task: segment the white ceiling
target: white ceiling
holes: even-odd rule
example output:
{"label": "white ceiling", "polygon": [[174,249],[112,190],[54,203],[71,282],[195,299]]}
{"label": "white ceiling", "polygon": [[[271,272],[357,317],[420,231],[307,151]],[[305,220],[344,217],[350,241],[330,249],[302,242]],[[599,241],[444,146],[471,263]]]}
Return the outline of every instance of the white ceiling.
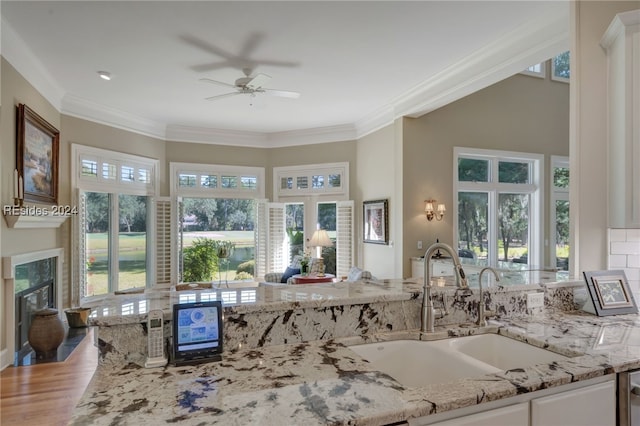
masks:
{"label": "white ceiling", "polygon": [[[289,1],[279,2],[161,1],[71,1],[6,1],[2,1],[2,55],[63,113],[166,139],[262,146],[276,146],[360,137],[402,115],[419,116],[568,48],[568,3],[564,1],[393,1]],[[247,66],[272,77],[266,87],[301,92],[301,97],[296,100],[258,95],[252,106],[246,95],[209,102],[205,98],[230,91],[223,87],[198,81],[207,78],[233,83]],[[114,74],[110,82],[97,78],[101,69]]]}

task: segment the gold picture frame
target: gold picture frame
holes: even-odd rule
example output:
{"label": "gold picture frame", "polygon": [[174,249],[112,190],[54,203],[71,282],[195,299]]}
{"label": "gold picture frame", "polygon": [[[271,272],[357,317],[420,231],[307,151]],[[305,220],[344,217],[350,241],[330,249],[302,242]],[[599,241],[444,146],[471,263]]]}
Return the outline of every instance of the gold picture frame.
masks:
{"label": "gold picture frame", "polygon": [[17,108],[17,144],[16,167],[19,174],[23,179],[24,200],[56,204],[58,200],[58,166],[59,144],[59,131],[53,126],[24,104],[19,104]]}

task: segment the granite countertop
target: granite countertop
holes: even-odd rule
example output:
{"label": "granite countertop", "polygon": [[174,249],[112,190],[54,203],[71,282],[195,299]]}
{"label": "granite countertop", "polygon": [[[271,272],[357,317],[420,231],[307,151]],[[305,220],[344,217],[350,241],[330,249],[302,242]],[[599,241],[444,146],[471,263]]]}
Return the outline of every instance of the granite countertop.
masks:
{"label": "granite countertop", "polygon": [[376,281],[343,282],[301,285],[276,285],[253,287],[197,289],[184,291],[160,290],[153,290],[138,294],[120,295],[111,295],[83,305],[93,310],[90,320],[91,325],[109,325],[138,323],[146,321],[146,314],[153,309],[162,309],[167,320],[171,318],[171,306],[176,303],[185,303],[195,301],[198,296],[202,300],[222,300],[226,314],[238,314],[256,312],[282,311],[293,307],[304,308],[328,307],[348,304],[352,305],[365,303],[399,301],[414,299],[423,292],[421,283],[409,280],[382,280]]}
{"label": "granite countertop", "polygon": [[[505,335],[573,357],[566,360],[514,369],[508,371],[417,388],[404,387],[392,378],[373,369],[371,365],[347,348],[345,344],[363,343],[362,338],[310,342],[248,350],[239,349],[224,355],[223,361],[195,366],[146,369],[133,364],[117,367],[101,365],[76,409],[72,421],[73,425],[147,424],[151,422],[193,424],[260,425],[318,425],[333,424],[370,425],[385,424],[442,412],[640,367],[640,315],[597,317],[584,313],[547,310],[541,315],[492,321],[488,327],[457,327],[437,329],[429,338],[441,338],[489,332]],[[368,341],[420,338],[417,330],[369,337]],[[424,368],[437,368],[437,360],[430,360]]]}
{"label": "granite countertop", "polygon": [[[392,279],[300,285],[275,285],[252,287],[197,289],[184,291],[152,290],[140,294],[112,295],[82,305],[93,309],[89,323],[96,326],[141,323],[145,321],[150,310],[159,309],[164,311],[166,320],[171,320],[171,306],[176,303],[192,302],[205,296],[210,300],[222,300],[226,314],[241,314],[255,312],[269,312],[287,310],[293,306],[297,309],[306,308],[325,308],[335,306],[382,302],[405,301],[415,299],[421,296],[423,289],[422,279]],[[523,284],[510,283],[504,287],[510,290],[524,290],[529,291],[539,289],[544,285],[558,282],[555,274],[542,276],[536,272],[520,277],[527,282]],[[445,290],[454,293],[456,289],[454,277],[445,277],[445,287],[434,287],[434,293]],[[474,289],[473,280],[474,274],[470,273],[470,286]],[[571,283],[565,280],[564,284]]]}

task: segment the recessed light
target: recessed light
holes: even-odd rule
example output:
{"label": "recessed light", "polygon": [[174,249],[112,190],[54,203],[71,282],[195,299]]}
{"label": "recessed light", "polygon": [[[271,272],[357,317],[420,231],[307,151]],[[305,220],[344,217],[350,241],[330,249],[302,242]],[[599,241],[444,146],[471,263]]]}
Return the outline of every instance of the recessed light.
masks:
{"label": "recessed light", "polygon": [[99,77],[103,79],[108,81],[111,80],[111,75],[109,72],[105,71],[98,71],[98,73]]}

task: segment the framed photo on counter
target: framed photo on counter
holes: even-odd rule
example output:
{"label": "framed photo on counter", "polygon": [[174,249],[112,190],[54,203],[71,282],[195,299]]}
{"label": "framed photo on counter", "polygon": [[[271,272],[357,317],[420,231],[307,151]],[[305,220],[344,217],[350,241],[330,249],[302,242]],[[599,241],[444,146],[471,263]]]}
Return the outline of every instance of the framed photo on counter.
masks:
{"label": "framed photo on counter", "polygon": [[583,273],[592,302],[594,310],[593,313],[599,316],[603,316],[623,314],[637,313],[638,309],[625,274],[623,270],[605,270],[603,271],[592,271]]}

